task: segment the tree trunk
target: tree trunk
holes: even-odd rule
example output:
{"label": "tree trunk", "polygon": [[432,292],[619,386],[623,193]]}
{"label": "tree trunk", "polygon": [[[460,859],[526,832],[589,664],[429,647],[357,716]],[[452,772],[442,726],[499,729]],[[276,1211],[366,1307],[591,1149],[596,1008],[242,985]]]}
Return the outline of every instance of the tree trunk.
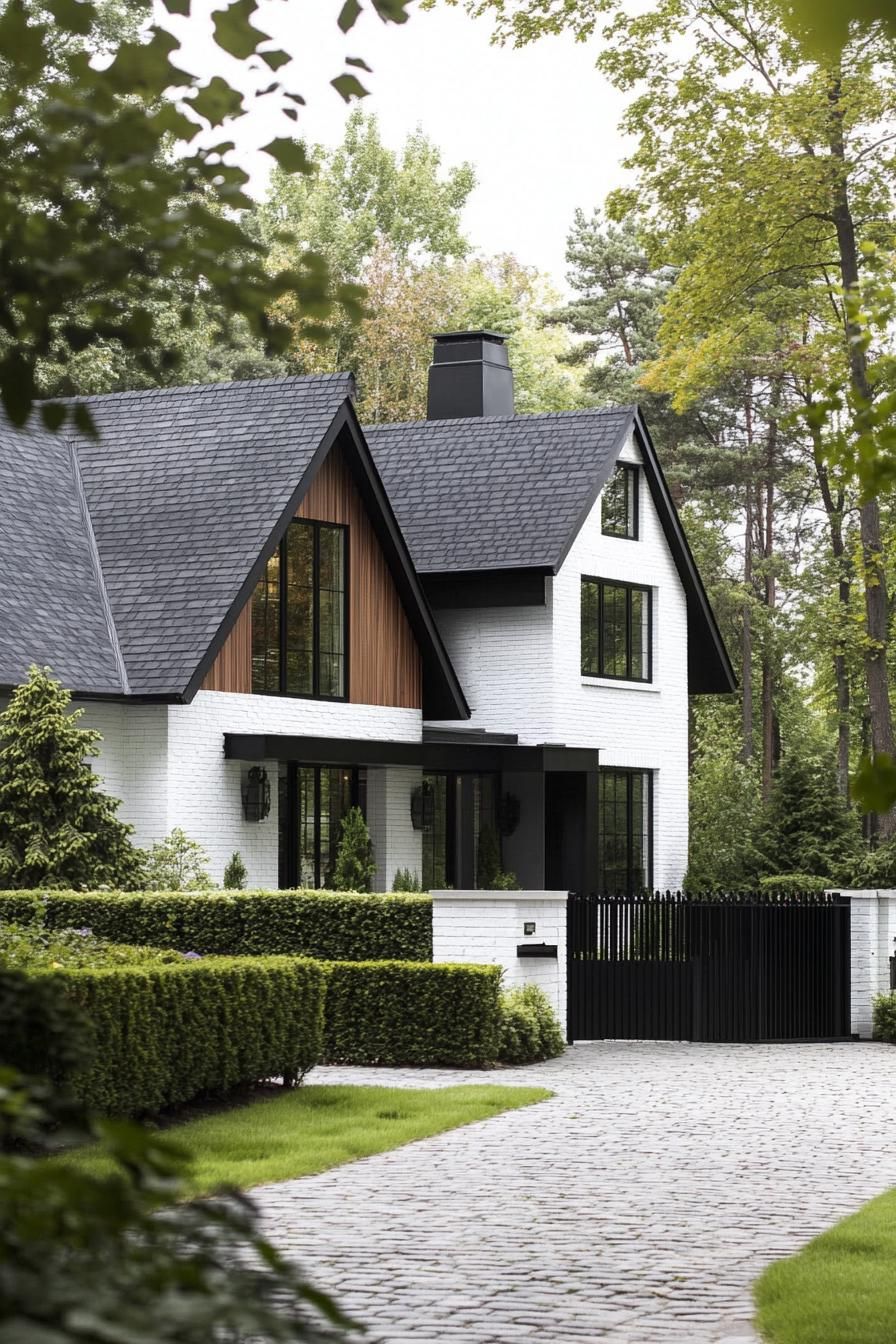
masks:
{"label": "tree trunk", "polygon": [[814,465],[820,492],[828,521],[831,550],[838,572],[838,594],[839,616],[833,659],[836,695],[838,735],[837,756],[837,774],[838,788],[845,799],[849,797],[850,742],[851,738],[850,721],[851,690],[846,655],[846,632],[848,628],[851,585],[847,564],[843,534],[844,492],[841,487],[835,496],[831,488],[830,477],[824,455],[820,431],[813,428],[812,433]]}
{"label": "tree trunk", "polygon": [[[745,600],[743,610],[741,674],[742,702],[742,738],[741,759],[746,763],[752,759],[753,751],[752,638],[753,524],[752,490],[748,479],[745,493],[744,576]],[[749,393],[745,402],[745,414],[747,445],[749,451],[752,445],[752,405]]]}
{"label": "tree trunk", "polygon": [[[886,575],[882,552],[879,507],[876,498],[862,504],[860,511],[860,529],[864,566],[864,587],[867,645],[865,659],[865,675],[869,705],[872,753],[896,757],[896,751],[887,671],[888,607]],[[829,115],[829,142],[832,164],[832,216],[836,231],[841,282],[847,294],[857,288],[859,281],[858,248],[850,200],[843,125],[844,111],[841,100],[841,82],[838,70],[832,79],[828,91]],[[852,390],[859,402],[870,404],[873,392],[868,378],[867,360],[859,329],[849,314],[847,305],[845,328]],[[880,818],[879,834],[883,840],[896,833],[896,808]]]}
{"label": "tree trunk", "polygon": [[775,680],[772,641],[774,632],[773,615],[776,605],[776,580],[773,566],[775,535],[775,474],[778,440],[778,415],[782,390],[780,379],[776,379],[771,393],[766,441],[766,477],[764,491],[764,532],[761,539],[764,562],[764,598],[768,614],[767,629],[762,658],[762,792],[765,799],[770,797],[774,770],[777,760],[774,703]]}

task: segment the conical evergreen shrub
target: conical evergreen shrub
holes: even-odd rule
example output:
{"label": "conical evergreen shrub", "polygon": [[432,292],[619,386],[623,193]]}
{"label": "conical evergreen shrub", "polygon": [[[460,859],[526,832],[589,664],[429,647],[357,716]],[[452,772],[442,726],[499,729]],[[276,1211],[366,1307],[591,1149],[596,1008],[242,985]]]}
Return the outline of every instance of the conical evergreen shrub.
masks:
{"label": "conical evergreen shrub", "polygon": [[771,874],[800,873],[835,881],[844,868],[855,862],[861,854],[861,838],[858,818],[838,790],[833,759],[823,753],[789,751],[782,759],[764,815],[759,844],[764,860],[765,872]]}
{"label": "conical evergreen shrub", "polygon": [[0,716],[0,888],[101,887],[133,888],[141,882],[142,856],[129,839],[133,829],[116,818],[119,802],[103,792],[88,760],[102,738],[97,731],[78,727],[82,710],[69,711],[71,696],[46,668],[31,667],[27,681],[16,690],[6,710]]}
{"label": "conical evergreen shrub", "polygon": [[343,818],[332,885],[336,891],[369,892],[376,868],[368,826],[360,808],[355,806],[348,810]]}

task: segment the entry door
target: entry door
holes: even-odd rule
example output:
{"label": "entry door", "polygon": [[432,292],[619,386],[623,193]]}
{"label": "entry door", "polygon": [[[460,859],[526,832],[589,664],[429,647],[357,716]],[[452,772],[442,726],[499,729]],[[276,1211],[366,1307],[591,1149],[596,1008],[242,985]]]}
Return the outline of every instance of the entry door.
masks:
{"label": "entry door", "polygon": [[586,772],[548,772],[545,777],[545,880],[547,890],[584,891],[590,886],[586,869],[587,831],[586,788]]}
{"label": "entry door", "polygon": [[289,763],[281,791],[280,846],[280,885],[287,887],[319,888],[332,886],[343,815],[360,800],[359,772],[347,767],[313,766]]}

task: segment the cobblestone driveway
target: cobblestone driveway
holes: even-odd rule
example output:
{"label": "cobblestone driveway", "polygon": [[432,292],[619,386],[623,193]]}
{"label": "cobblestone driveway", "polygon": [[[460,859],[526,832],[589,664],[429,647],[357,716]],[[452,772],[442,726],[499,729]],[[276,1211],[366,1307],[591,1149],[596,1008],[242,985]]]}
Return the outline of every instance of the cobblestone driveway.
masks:
{"label": "cobblestone driveway", "polygon": [[489,1074],[424,1070],[318,1069],[310,1081],[391,1083],[411,1087],[487,1081],[542,1083],[557,1092],[553,1100],[322,1174],[256,1190],[272,1239],[299,1257],[314,1279],[370,1327],[370,1341],[467,1341],[471,1344],[507,1344],[539,1336],[547,1344],[587,1340],[636,1344],[752,1341],[750,1283],[766,1263],[786,1254],[896,1180],[896,1050],[876,1045],[705,1046],[670,1043],[599,1043],[573,1046],[562,1059],[538,1066]]}

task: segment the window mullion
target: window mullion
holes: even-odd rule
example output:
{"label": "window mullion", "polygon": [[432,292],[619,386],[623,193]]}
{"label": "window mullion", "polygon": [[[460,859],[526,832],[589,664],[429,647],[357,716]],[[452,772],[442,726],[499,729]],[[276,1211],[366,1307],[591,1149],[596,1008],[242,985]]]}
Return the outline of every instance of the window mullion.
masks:
{"label": "window mullion", "polygon": [[312,687],[314,696],[320,696],[320,620],[319,616],[320,594],[320,527],[315,522],[313,530],[314,543],[313,548],[312,579]]}
{"label": "window mullion", "polygon": [[279,659],[278,682],[279,690],[282,695],[286,690],[287,642],[288,616],[287,548],[286,533],[279,543],[279,573],[278,577],[279,595]]}
{"label": "window mullion", "polygon": [[598,675],[604,675],[605,668],[604,647],[603,635],[604,631],[604,584],[600,582],[597,585],[597,653]]}

